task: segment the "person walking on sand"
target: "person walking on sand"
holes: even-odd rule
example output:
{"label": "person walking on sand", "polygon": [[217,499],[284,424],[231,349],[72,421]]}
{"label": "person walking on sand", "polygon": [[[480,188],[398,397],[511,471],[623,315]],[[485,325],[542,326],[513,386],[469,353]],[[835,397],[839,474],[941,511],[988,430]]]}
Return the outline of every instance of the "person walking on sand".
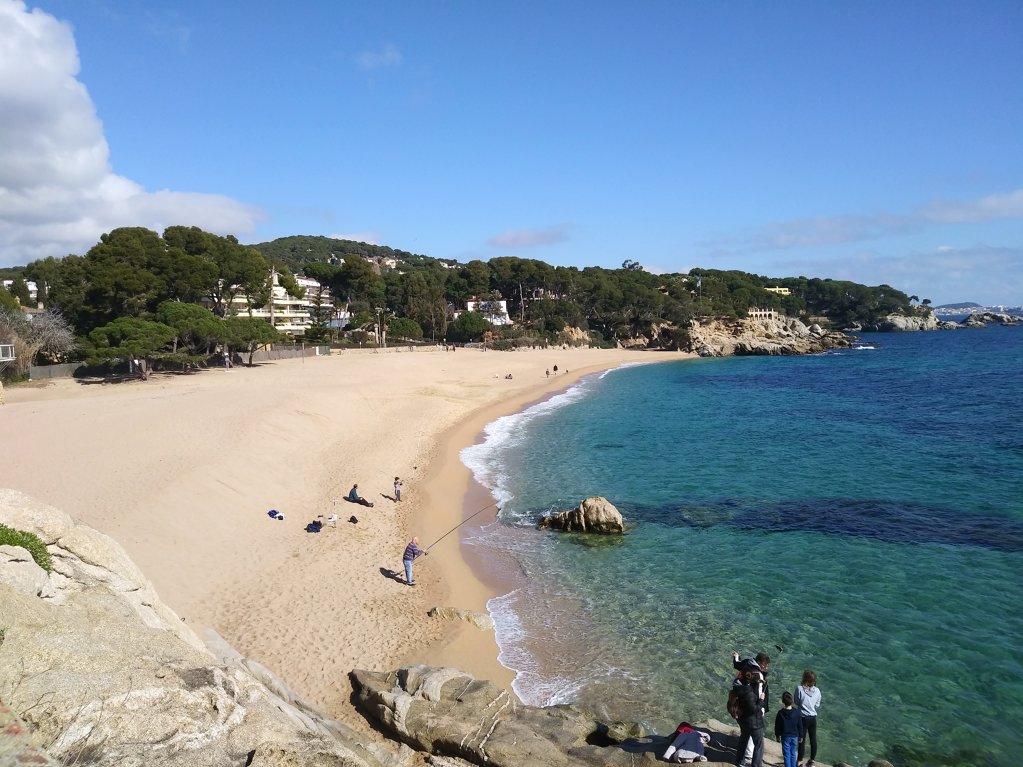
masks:
{"label": "person walking on sand", "polygon": [[806,740],[810,740],[810,760],[805,764],[809,767],[814,767],[817,753],[817,710],[821,701],[821,693],[816,684],[817,679],[814,671],[806,669],[803,673],[800,685],[795,689],[794,700],[795,706],[800,712],[805,733],[804,738],[799,742],[798,751],[798,764],[802,765]]}
{"label": "person walking on sand", "polygon": [[394,482],[394,499],[397,503],[401,501],[401,491],[402,483],[399,477],[395,475]]}
{"label": "person walking on sand", "polygon": [[802,743],[804,736],[803,720],[798,709],[793,708],[793,696],[786,690],[781,697],[783,708],[778,711],[775,722],[775,736],[782,745],[784,767],[796,767],[798,746]]}
{"label": "person walking on sand", "polygon": [[413,562],[419,556],[428,554],[429,552],[424,550],[419,547],[419,538],[414,536],[405,549],[403,556],[403,564],[405,572],[407,585],[411,586],[415,585],[413,574]]}

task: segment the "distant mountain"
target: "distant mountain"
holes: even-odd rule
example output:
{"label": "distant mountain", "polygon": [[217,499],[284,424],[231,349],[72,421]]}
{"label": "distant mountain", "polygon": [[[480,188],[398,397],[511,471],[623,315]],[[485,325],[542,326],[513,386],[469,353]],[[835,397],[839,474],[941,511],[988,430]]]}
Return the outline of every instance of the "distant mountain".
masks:
{"label": "distant mountain", "polygon": [[967,310],[977,308],[982,308],[982,305],[972,302],[962,302],[960,303],[946,304],[935,307],[937,309],[960,310]]}

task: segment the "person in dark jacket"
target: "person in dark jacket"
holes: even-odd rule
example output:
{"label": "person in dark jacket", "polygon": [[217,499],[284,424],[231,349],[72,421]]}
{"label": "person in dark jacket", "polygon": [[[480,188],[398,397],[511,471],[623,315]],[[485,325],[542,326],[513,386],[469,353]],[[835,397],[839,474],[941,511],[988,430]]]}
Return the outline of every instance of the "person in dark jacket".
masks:
{"label": "person in dark jacket", "polygon": [[787,691],[782,694],[782,703],[784,707],[778,711],[775,721],[775,736],[782,745],[784,767],[796,767],[798,748],[804,737],[805,733],[802,716],[800,710],[793,707],[793,695]]}
{"label": "person in dark jacket", "polygon": [[[769,710],[769,686],[766,678],[770,664],[770,657],[765,653],[759,653],[753,658],[740,659],[739,652],[732,650],[733,666],[739,672],[734,683],[734,688],[746,684],[754,686],[760,705],[761,719]],[[745,741],[745,750],[738,755],[738,764],[742,764],[744,760],[752,760],[754,756],[754,745],[752,741]]]}
{"label": "person in dark jacket", "polygon": [[737,686],[733,686],[738,698],[738,722],[740,733],[737,754],[736,765],[741,766],[745,758],[748,746],[751,742],[753,747],[752,754],[751,767],[763,767],[764,747],[764,733],[763,702],[760,698],[760,683],[741,681],[737,680]]}

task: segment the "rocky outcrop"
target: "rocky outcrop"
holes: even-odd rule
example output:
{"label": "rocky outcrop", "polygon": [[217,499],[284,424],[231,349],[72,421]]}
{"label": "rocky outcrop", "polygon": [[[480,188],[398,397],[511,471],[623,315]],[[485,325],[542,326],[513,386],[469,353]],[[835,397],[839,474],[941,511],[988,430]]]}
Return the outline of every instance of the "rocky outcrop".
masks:
{"label": "rocky outcrop", "polygon": [[369,767],[398,763],[396,744],[362,742],[349,728],[325,718],[303,704],[277,677],[257,664],[214,656],[197,636],[156,596],[147,580],[112,539],[75,522],[65,514],[14,491],[0,489],[0,523],[36,534],[45,542],[53,560],[53,572],[47,575],[21,547],[5,547],[0,565],[0,697],[31,733],[32,746],[67,764],[185,767],[195,765],[323,765]]}
{"label": "rocky outcrop", "polygon": [[[453,669],[439,669],[422,666],[406,666],[391,674],[357,670],[350,674],[357,708],[387,732],[418,750],[461,759],[471,764],[493,767],[514,767],[531,764],[555,767],[573,765],[634,765],[636,754],[621,748],[605,748],[592,743],[602,740],[601,725],[588,715],[569,706],[557,706],[541,709],[520,705],[506,690]],[[653,764],[653,745],[648,751]]]}
{"label": "rocky outcrop", "polygon": [[842,333],[822,329],[818,324],[807,326],[796,318],[780,317],[776,319],[747,319],[721,318],[692,320],[688,328],[688,339],[682,351],[689,351],[704,357],[714,357],[750,355],[791,355],[819,353],[830,349],[850,347],[855,339]]}
{"label": "rocky outcrop", "polygon": [[881,332],[911,332],[938,329],[939,325],[937,318],[931,311],[922,316],[908,316],[900,314],[890,314],[876,324],[874,329]]}
{"label": "rocky outcrop", "polygon": [[965,327],[983,327],[991,324],[1012,325],[1023,324],[1023,317],[1001,313],[989,312],[979,312],[971,314],[962,321],[958,326]]}
{"label": "rocky outcrop", "polygon": [[585,499],[574,509],[543,516],[539,523],[538,528],[605,534],[620,534],[624,532],[623,518],[617,508],[605,498],[597,496]]}
{"label": "rocky outcrop", "polygon": [[927,311],[923,314],[910,316],[894,313],[887,316],[872,326],[863,329],[881,332],[912,332],[936,330],[953,329],[960,327],[957,323],[939,320],[932,311]]}

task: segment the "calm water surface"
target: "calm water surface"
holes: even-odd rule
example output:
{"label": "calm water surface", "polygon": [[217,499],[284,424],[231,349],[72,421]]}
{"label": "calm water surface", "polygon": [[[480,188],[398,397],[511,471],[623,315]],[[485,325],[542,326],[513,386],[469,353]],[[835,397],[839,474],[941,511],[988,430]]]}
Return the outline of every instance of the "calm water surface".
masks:
{"label": "calm water surface", "polygon": [[[579,701],[609,717],[640,720],[665,733],[682,719],[723,718],[732,649],[772,655],[770,730],[782,690],[794,688],[804,667],[815,669],[823,695],[819,723],[821,760],[863,763],[881,755],[897,765],[1015,765],[1023,703],[1023,328],[988,329],[864,336],[862,349],[809,357],[711,359],[629,367],[595,378],[527,411],[490,424],[484,443],[465,450],[463,460],[504,505],[499,520],[469,541],[519,569],[518,589],[491,602],[504,664],[518,671],[515,688],[528,704]],[[533,529],[540,514],[604,494],[622,511],[631,530],[619,541],[543,533]]]}

